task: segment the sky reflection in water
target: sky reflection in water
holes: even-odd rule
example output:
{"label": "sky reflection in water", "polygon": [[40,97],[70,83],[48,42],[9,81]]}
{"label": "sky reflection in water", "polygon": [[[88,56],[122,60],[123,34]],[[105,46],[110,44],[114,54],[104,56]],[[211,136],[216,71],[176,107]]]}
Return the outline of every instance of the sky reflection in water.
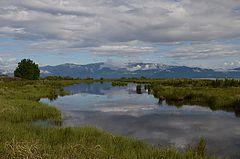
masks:
{"label": "sky reflection in water", "polygon": [[118,134],[133,137],[144,140],[155,145],[174,145],[180,148],[184,148],[188,144],[194,144],[202,137],[207,138],[208,149],[211,154],[222,155],[232,158],[240,158],[240,154],[238,152],[240,149],[240,119],[235,117],[234,113],[219,111],[212,112],[209,108],[196,106],[184,106],[180,108],[168,105],[164,102],[159,104],[157,99],[147,93],[147,91],[143,90],[143,94],[136,94],[136,87],[134,84],[130,84],[126,87],[112,87],[110,83],[95,83],[93,84],[80,84],[66,87],[65,89],[73,94],[69,96],[61,97],[54,101],[51,101],[47,99],[43,99],[40,101],[57,106],[62,112],[64,117],[63,126],[93,126],[99,128]]}

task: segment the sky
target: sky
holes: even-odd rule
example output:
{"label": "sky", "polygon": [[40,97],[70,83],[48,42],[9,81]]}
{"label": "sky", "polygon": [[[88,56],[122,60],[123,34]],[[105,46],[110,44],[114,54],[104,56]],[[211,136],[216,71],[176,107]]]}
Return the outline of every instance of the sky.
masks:
{"label": "sky", "polygon": [[30,0],[0,0],[0,70],[10,70],[14,69],[19,61],[24,58],[30,58],[40,65],[56,65],[66,63],[84,64],[102,62],[110,63],[116,65],[122,65],[131,62],[146,62],[185,66],[218,69],[226,69],[240,67],[240,0],[128,0]]}

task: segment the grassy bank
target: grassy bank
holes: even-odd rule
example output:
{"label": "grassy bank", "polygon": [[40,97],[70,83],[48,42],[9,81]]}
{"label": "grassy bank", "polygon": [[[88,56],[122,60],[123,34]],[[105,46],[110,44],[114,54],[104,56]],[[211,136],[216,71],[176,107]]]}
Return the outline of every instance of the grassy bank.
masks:
{"label": "grassy bank", "polygon": [[202,79],[201,80],[195,79],[152,79],[138,78],[140,79],[134,78],[125,78],[117,80],[119,83],[124,82],[130,82],[137,83],[146,84],[147,89],[149,89],[153,95],[161,101],[164,100],[170,105],[172,105],[180,107],[184,105],[197,105],[211,108],[213,110],[222,110],[230,112],[234,112],[236,116],[240,117],[240,80],[230,79],[224,79],[220,80],[218,79],[214,80]]}
{"label": "grassy bank", "polygon": [[165,100],[170,105],[180,106],[187,105],[198,105],[208,107],[214,110],[222,110],[230,112],[234,112],[236,116],[240,117],[240,86],[238,80],[178,80],[172,80],[168,82],[166,81],[152,83],[151,87],[153,95],[161,100]]}
{"label": "grassy bank", "polygon": [[92,158],[97,159],[117,158],[121,159],[126,158],[132,159],[137,158],[148,158],[157,159],[168,158],[177,159],[181,158],[196,159],[208,158],[205,153],[205,143],[201,142],[198,146],[190,148],[184,152],[180,152],[173,148],[155,148],[140,141],[110,134],[93,128],[71,128],[49,127],[43,127],[31,124],[35,121],[44,120],[57,122],[61,121],[61,113],[55,108],[38,102],[40,98],[47,97],[53,98],[57,95],[65,95],[68,93],[63,91],[63,86],[86,81],[76,80],[51,80],[27,81],[12,79],[1,79],[0,82],[0,158],[6,159],[17,158],[27,158],[31,159],[40,158],[84,158],[88,159]]}
{"label": "grassy bank", "polygon": [[164,86],[158,85],[160,86],[154,86],[153,89],[153,95],[161,100],[166,100],[167,103],[171,105],[180,106],[189,104],[190,105],[196,105],[205,106],[210,108],[213,110],[222,110],[230,112],[235,112],[235,116],[240,116],[240,89],[238,88],[196,88],[178,87]]}

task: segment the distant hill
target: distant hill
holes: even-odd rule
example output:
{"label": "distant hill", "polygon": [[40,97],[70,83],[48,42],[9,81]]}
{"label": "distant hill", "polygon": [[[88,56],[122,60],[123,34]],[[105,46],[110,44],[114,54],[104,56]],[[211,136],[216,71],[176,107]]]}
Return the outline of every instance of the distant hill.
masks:
{"label": "distant hill", "polygon": [[236,78],[240,77],[240,68],[226,71],[217,71],[210,69],[205,69],[196,67],[178,66],[173,66],[161,64],[149,63],[130,63],[123,68],[118,67],[110,66],[104,63],[97,63],[84,65],[80,65],[68,63],[60,65],[54,66],[45,66],[40,68],[42,77],[51,76],[67,76],[83,78],[89,77],[96,78],[102,78],[100,77],[109,78],[134,77],[138,77],[159,78],[223,78],[227,77],[232,78]]}
{"label": "distant hill", "polygon": [[234,71],[240,71],[240,67],[236,68],[230,70]]}

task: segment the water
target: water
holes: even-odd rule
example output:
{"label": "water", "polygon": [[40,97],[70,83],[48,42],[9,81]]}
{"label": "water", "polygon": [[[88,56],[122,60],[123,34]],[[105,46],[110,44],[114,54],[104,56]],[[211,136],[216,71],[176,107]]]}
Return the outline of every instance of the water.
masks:
{"label": "water", "polygon": [[240,119],[238,118],[232,113],[221,111],[213,111],[209,108],[197,106],[184,106],[180,108],[167,105],[164,101],[159,103],[159,100],[148,94],[147,90],[142,89],[142,94],[138,94],[136,91],[136,85],[130,84],[126,87],[112,87],[111,83],[95,83],[93,84],[80,84],[67,87],[65,89],[69,91],[72,95],[57,98],[57,100],[51,101],[47,99],[41,99],[41,102],[47,103],[55,106],[61,110],[64,118],[63,122],[63,126],[79,126],[77,127],[90,126],[95,127],[117,134],[132,137],[143,140],[154,145],[161,146],[166,146],[173,145],[181,149],[186,147],[189,144],[195,144],[202,137],[206,138],[208,145],[208,153],[231,158],[240,158]]}

